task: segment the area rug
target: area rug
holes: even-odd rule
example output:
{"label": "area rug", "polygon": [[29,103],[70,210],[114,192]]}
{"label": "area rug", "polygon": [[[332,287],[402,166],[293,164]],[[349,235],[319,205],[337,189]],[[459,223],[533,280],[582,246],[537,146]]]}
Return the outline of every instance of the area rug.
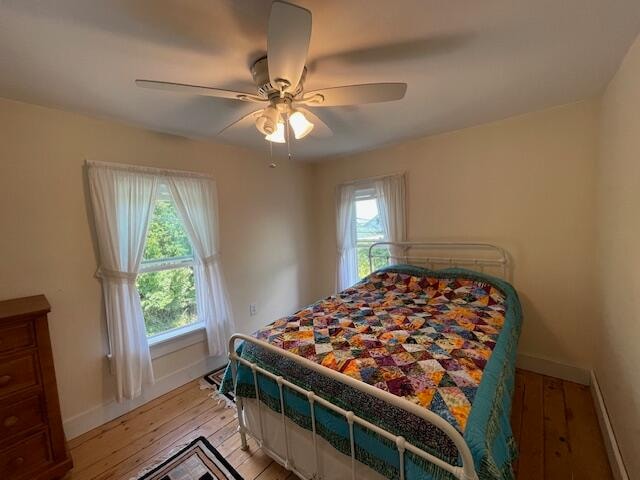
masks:
{"label": "area rug", "polygon": [[[205,381],[214,386],[215,386],[216,390],[219,388],[222,382],[224,374],[226,369],[226,365],[219,368],[208,373],[203,377]],[[235,401],[233,393],[230,392],[223,395],[233,402]]]}
{"label": "area rug", "polygon": [[204,437],[199,437],[186,446],[182,448],[160,464],[138,476],[136,480],[243,480],[243,478]]}

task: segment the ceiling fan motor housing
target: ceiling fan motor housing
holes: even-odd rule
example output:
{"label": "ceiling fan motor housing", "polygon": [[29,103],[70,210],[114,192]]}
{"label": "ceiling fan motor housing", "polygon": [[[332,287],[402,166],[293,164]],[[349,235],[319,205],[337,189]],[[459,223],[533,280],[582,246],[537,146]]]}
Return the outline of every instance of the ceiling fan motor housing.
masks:
{"label": "ceiling fan motor housing", "polygon": [[[270,80],[268,65],[268,57],[264,56],[254,62],[251,68],[251,73],[259,94],[266,98],[270,98],[276,95],[280,95],[281,89],[278,85],[273,85]],[[305,66],[301,77],[295,89],[292,93],[292,96],[295,96],[302,92],[304,82],[306,78],[307,70]],[[288,79],[283,79],[284,85],[288,83]]]}

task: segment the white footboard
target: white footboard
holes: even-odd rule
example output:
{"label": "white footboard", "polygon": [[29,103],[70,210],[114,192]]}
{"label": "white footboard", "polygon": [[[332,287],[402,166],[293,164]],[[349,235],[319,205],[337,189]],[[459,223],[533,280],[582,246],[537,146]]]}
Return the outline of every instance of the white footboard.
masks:
{"label": "white footboard", "polygon": [[[457,478],[463,480],[477,480],[478,476],[475,470],[472,455],[462,436],[452,425],[433,412],[366,383],[362,382],[257,339],[243,334],[234,334],[229,341],[229,353],[234,386],[236,385],[238,364],[244,364],[252,370],[258,405],[260,432],[253,432],[248,429],[243,418],[243,398],[236,395],[236,402],[238,411],[239,429],[243,449],[247,448],[246,434],[253,436],[268,454],[281,464],[304,480],[319,479],[319,473],[316,423],[313,405],[317,403],[343,416],[349,425],[352,480],[355,479],[356,471],[354,424],[357,424],[395,443],[398,451],[400,470],[400,479],[405,480],[404,452],[408,451],[451,473]],[[445,433],[453,442],[459,451],[463,466],[452,465],[413,445],[400,436],[395,435],[359,417],[352,412],[345,410],[318,396],[313,392],[297,386],[281,376],[276,375],[241,357],[236,352],[236,340],[254,343],[264,349],[282,356],[321,375],[340,382],[402,409],[433,425]],[[283,390],[284,386],[307,397],[310,406],[312,431],[315,453],[315,474],[311,477],[306,476],[296,468],[290,458]],[[266,447],[263,442],[264,436],[261,409],[266,407],[261,406],[257,381],[257,373],[276,381],[279,388],[281,413],[285,442],[285,458]]]}

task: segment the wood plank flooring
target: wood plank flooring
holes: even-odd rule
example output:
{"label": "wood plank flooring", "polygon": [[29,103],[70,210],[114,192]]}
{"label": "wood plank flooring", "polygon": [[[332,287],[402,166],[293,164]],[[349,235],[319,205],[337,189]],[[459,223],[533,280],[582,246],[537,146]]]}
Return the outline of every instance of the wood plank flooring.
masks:
{"label": "wood plank flooring", "polygon": [[[241,452],[235,410],[217,405],[208,395],[210,391],[200,389],[197,380],[185,385],[69,442],[75,466],[64,480],[110,480],[129,479],[168,454],[171,450],[200,436],[205,436],[228,460],[246,480],[292,480],[296,478],[262,452],[251,439],[249,452]],[[515,437],[520,449],[520,456],[516,465],[518,480],[557,480],[612,479],[589,388],[573,383],[518,370],[511,420]]]}
{"label": "wood plank flooring", "polygon": [[518,369],[516,375],[516,384],[511,419],[512,427],[520,455],[515,467],[517,472],[517,480],[613,480],[589,387]]}

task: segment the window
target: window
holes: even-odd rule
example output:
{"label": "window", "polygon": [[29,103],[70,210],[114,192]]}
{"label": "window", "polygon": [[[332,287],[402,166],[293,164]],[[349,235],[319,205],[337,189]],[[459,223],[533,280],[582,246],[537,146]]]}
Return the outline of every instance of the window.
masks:
{"label": "window", "polygon": [[194,258],[193,249],[168,187],[164,184],[160,184],[152,218],[149,225],[140,272],[137,278],[137,287],[140,297],[147,335],[151,338],[164,334],[180,333],[180,329],[198,324],[196,306],[195,283],[193,267]]}
{"label": "window", "polygon": [[376,247],[372,252],[372,268],[377,269],[396,263],[401,257],[402,246],[397,244],[406,238],[404,186],[404,173],[372,179],[345,183],[338,186],[336,190],[336,251],[337,255],[336,276],[336,290],[341,291],[351,286],[370,273],[368,250],[374,243],[383,240],[395,243]]}
{"label": "window", "polygon": [[139,397],[143,392],[143,386],[153,382],[152,355],[185,347],[198,337],[206,341],[210,357],[226,354],[227,340],[236,329],[230,310],[220,262],[218,231],[217,189],[214,179],[205,174],[110,163],[87,161],[87,177],[100,261],[97,274],[102,282],[110,356],[117,367],[115,371],[117,401]]}
{"label": "window", "polygon": [[[369,248],[373,243],[385,240],[385,234],[381,222],[379,211],[379,204],[375,188],[367,188],[361,189],[355,191],[355,223],[357,254],[357,260],[358,276],[362,278],[371,273],[369,262]],[[374,270],[384,267],[388,264],[388,248],[385,246],[378,246],[372,252],[372,261]]]}

